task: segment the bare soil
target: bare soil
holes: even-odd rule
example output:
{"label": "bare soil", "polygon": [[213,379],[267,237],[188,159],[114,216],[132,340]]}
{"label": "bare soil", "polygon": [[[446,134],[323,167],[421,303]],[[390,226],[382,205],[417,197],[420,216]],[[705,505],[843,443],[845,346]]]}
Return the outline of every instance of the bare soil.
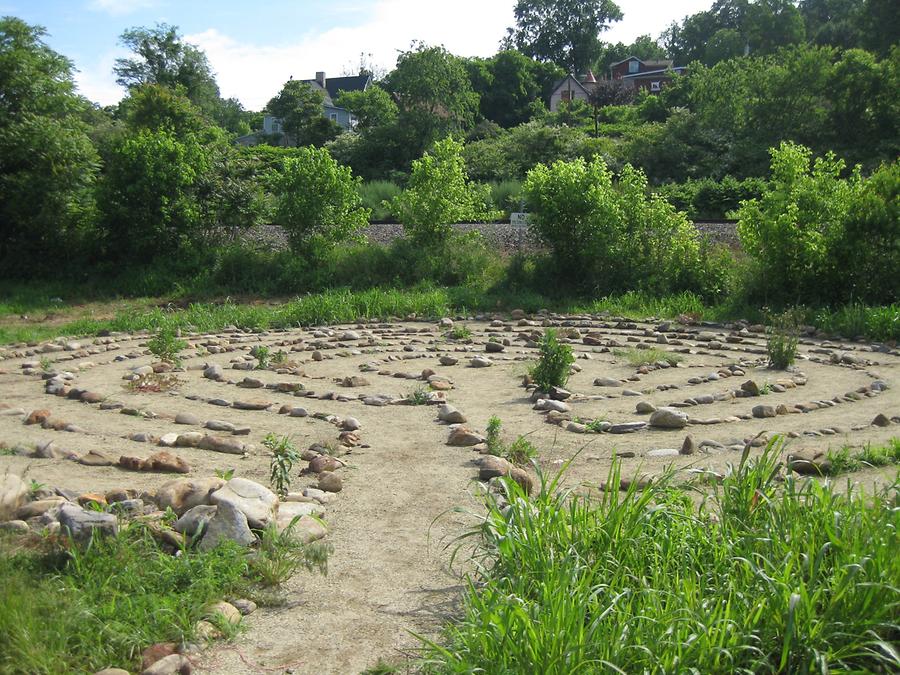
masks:
{"label": "bare soil", "polygon": [[[142,431],[155,436],[202,429],[173,423],[178,412],[250,426],[250,452],[244,457],[191,448],[173,449],[191,465],[190,477],[205,477],[232,467],[238,475],[268,484],[269,457],[260,443],[268,432],[290,435],[299,448],[337,438],[335,424],[312,416],[316,413],[359,419],[363,445],[345,456],[344,488],[327,507],[328,541],[333,547],[327,577],[300,574],[287,585],[284,607],[262,608],[244,619],[246,630],[231,644],[214,644],[197,665],[201,673],[355,673],[384,660],[399,664],[419,645],[416,634],[435,639],[456,608],[466,563],[449,568],[455,539],[473,523],[479,508],[475,451],[447,446],[448,427],[438,422],[434,405],[365,405],[358,397],[386,393],[396,401],[427,385],[425,381],[394,376],[431,369],[453,381],[446,399],[468,417],[467,428],[483,432],[492,414],[501,417],[506,441],[525,434],[540,451],[539,464],[550,473],[578,453],[565,475],[566,483],[592,487],[606,481],[615,453],[634,453],[622,461],[622,476],[655,475],[670,469],[686,480],[698,469],[722,475],[741,457],[734,447],[762,432],[794,435],[785,450],[880,444],[900,435],[898,424],[872,426],[875,415],[900,416],[900,353],[869,344],[802,340],[796,370],[786,373],[765,368],[765,336],[721,327],[670,326],[667,345],[658,343],[656,323],[619,322],[608,317],[545,316],[528,321],[461,321],[473,331],[471,344],[450,341],[435,323],[376,323],[303,330],[189,336],[180,386],[171,392],[133,393],[122,378],[134,367],[155,363],[145,346],[148,335],[117,335],[79,340],[61,352],[15,345],[0,354],[0,440],[9,447],[47,442],[83,454],[94,449],[115,460],[121,455],[146,457],[160,448],[127,438]],[[761,387],[801,376],[806,384],[752,398],[736,398],[682,408],[692,422],[680,430],[645,429],[631,434],[575,433],[545,421],[545,414],[535,411],[522,380],[537,352],[521,338],[542,329],[544,323],[598,334],[599,345],[571,339],[581,369],[568,382],[573,417],[621,423],[648,420],[634,411],[638,400],[658,406],[735,390],[751,378]],[[100,492],[116,488],[154,489],[177,476],[80,465],[75,461],[2,455],[0,469],[74,492]],[[43,356],[51,361],[51,370],[72,372],[73,386],[152,414],[138,417],[45,393],[42,369],[21,367]],[[651,369],[643,375],[611,351],[616,345],[685,352],[679,367]],[[233,370],[233,362],[247,362],[250,349],[261,344],[286,352],[301,374]],[[749,416],[754,406],[834,401],[811,412],[725,421],[730,416]],[[897,478],[896,466],[848,474],[849,481],[870,491]],[[84,431],[54,431],[23,423],[25,414],[43,408]],[[707,439],[727,448],[707,446],[690,456],[647,457],[647,451],[680,447],[688,433],[698,446]],[[469,367],[471,356],[483,354],[489,335],[510,342],[488,368]],[[302,395],[236,386],[246,376],[268,383],[302,383]],[[235,401],[263,399],[273,404],[268,410],[248,411],[208,403],[217,398]],[[216,382],[202,377],[205,364],[223,365],[228,382]],[[688,384],[739,363],[745,374]],[[307,408],[310,417],[290,417],[277,412],[285,404]],[[370,384],[343,388],[335,380],[357,374]],[[315,485],[314,477],[295,476],[292,490]],[[600,376],[622,380],[622,387],[594,386]],[[458,366],[441,366],[441,355],[458,356]],[[360,371],[369,362],[385,373]],[[858,401],[840,398],[862,389]],[[701,332],[715,332],[712,344]],[[354,330],[360,339],[342,335]],[[678,385],[662,392],[659,385]]]}

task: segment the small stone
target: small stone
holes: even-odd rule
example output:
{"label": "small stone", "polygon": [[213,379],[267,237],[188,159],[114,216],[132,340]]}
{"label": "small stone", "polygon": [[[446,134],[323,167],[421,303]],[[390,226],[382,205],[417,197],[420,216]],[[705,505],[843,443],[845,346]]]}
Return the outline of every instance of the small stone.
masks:
{"label": "small stone", "polygon": [[189,537],[195,537],[204,533],[210,520],[214,517],[217,512],[218,507],[213,505],[199,505],[192,508],[182,515],[172,526],[175,531],[184,534]]}
{"label": "small stone", "polygon": [[340,426],[341,429],[347,431],[355,431],[361,429],[361,424],[356,418],[352,417],[347,417],[342,420]]}
{"label": "small stone", "polygon": [[636,414],[647,414],[655,412],[657,409],[655,405],[645,401],[641,401],[636,404]]}
{"label": "small stone", "polygon": [[775,407],[770,405],[757,405],[752,408],[752,413],[753,417],[758,418],[771,418],[776,417],[777,413]]}
{"label": "small stone", "polygon": [[291,417],[308,417],[308,412],[305,408],[301,407],[294,407],[290,409],[288,415]]}
{"label": "small stone", "polygon": [[668,429],[680,429],[687,425],[688,417],[685,413],[670,407],[664,407],[658,409],[650,415],[649,424],[654,427]]}
{"label": "small stone", "polygon": [[0,476],[0,521],[9,519],[27,499],[29,492],[28,487],[22,479],[16,474],[7,473]]}
{"label": "small stone", "polygon": [[165,447],[175,447],[179,438],[179,434],[173,432],[163,435],[159,440],[159,445]]}
{"label": "small stone", "polygon": [[143,672],[144,671],[160,660],[170,655],[179,653],[177,643],[171,642],[166,643],[157,643],[145,649],[142,653],[141,659],[142,659],[141,667]]}
{"label": "small stone", "polygon": [[331,472],[324,472],[319,474],[318,489],[328,492],[335,493],[342,491],[342,479],[337,473]]}
{"label": "small stone", "polygon": [[235,409],[249,411],[258,411],[267,409],[273,404],[269,401],[261,400],[252,400],[248,401],[235,401],[232,405]]}
{"label": "small stone", "polygon": [[493,365],[493,361],[486,357],[481,356],[477,356],[472,358],[470,362],[471,367],[476,368],[480,368],[489,367]]}
{"label": "small stone", "polygon": [[648,426],[646,422],[629,422],[625,423],[614,424],[608,428],[608,433],[618,434],[631,433],[643,430]]}
{"label": "small stone", "polygon": [[696,448],[692,438],[689,434],[685,439],[681,447],[680,452],[681,455],[692,455],[696,453]]}
{"label": "small stone", "polygon": [[247,599],[234,599],[231,603],[242,615],[246,616],[256,611],[257,605],[254,601]]}
{"label": "small stone", "polygon": [[481,435],[471,431],[462,425],[453,429],[450,433],[447,442],[447,446],[460,447],[470,447],[485,442],[486,439]]}
{"label": "small stone", "polygon": [[179,653],[175,653],[160,659],[148,668],[142,671],[142,675],[190,675],[192,668],[190,661],[187,657]]}
{"label": "small stone", "polygon": [[176,424],[185,425],[200,425],[201,423],[200,419],[195,415],[191,413],[180,413],[176,415],[175,420],[174,420]]}
{"label": "small stone", "polygon": [[229,454],[240,455],[244,454],[246,447],[244,443],[236,438],[207,435],[202,438],[197,447],[207,450]]}
{"label": "small stone", "polygon": [[594,379],[594,386],[609,387],[620,387],[624,384],[619,380],[607,377],[602,377]]}
{"label": "small stone", "polygon": [[224,485],[224,480],[217,478],[206,478],[202,479],[177,479],[164,484],[156,491],[155,500],[161,511],[171,507],[177,515],[182,515],[193,507],[203,504],[211,504],[210,495]]}
{"label": "small stone", "polygon": [[543,411],[570,412],[571,408],[568,404],[562,401],[557,401],[550,399],[544,399],[542,398],[537,401],[533,407],[534,410]]}
{"label": "small stone", "polygon": [[831,468],[831,463],[827,456],[826,452],[814,449],[802,449],[794,453],[788,455],[787,462],[789,468],[797,473],[804,475],[816,475],[821,476],[830,474]]}
{"label": "small stone", "polygon": [[446,355],[440,357],[439,362],[442,366],[454,366],[458,364],[459,360],[457,358],[450,356]]}
{"label": "small stone", "polygon": [[878,427],[885,427],[890,425],[891,423],[890,419],[885,415],[883,413],[879,413],[873,420],[871,424]]}
{"label": "small stone", "polygon": [[203,372],[203,377],[212,380],[216,381],[220,381],[224,379],[224,369],[220,365],[216,364],[211,364],[206,367]]}
{"label": "small stone", "polygon": [[749,380],[741,383],[741,390],[745,392],[750,396],[755,397],[760,395],[760,389],[757,383],[753,380]]}
{"label": "small stone", "polygon": [[43,424],[51,415],[50,411],[46,409],[38,409],[31,412],[24,421],[24,425],[28,425]]}
{"label": "small stone", "polygon": [[232,625],[236,625],[240,623],[241,619],[241,612],[235,606],[228,602],[224,601],[220,601],[209,606],[206,610],[205,618],[213,618],[218,616],[223,620]]}
{"label": "small stone", "polygon": [[462,424],[468,420],[463,413],[462,413],[453,406],[448,404],[445,404],[438,406],[437,414],[439,420],[449,424]]}
{"label": "small stone", "polygon": [[677,456],[680,454],[678,449],[670,448],[664,448],[662,449],[657,449],[651,450],[646,453],[646,456],[652,458],[668,457]]}

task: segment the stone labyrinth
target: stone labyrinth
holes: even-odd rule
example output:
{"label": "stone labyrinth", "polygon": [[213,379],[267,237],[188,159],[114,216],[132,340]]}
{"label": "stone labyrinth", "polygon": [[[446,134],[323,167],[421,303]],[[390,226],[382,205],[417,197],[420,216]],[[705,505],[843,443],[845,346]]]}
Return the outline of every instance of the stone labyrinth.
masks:
{"label": "stone labyrinth", "polygon": [[[749,443],[757,454],[773,434],[784,435],[791,468],[801,473],[816,473],[828,448],[884,443],[900,434],[900,353],[895,346],[833,339],[809,331],[800,341],[798,362],[792,371],[767,370],[764,328],[745,324],[687,325],[676,322],[637,322],[606,316],[515,313],[511,315],[446,319],[436,322],[390,320],[324,328],[187,334],[182,367],[169,371],[146,349],[150,334],[128,334],[7,347],[0,351],[0,474],[13,473],[38,482],[4,528],[55,529],[62,518],[75,523],[87,502],[120,505],[119,512],[158,521],[168,506],[180,516],[199,505],[209,540],[232,535],[223,503],[237,506],[252,529],[273,521],[282,527],[298,516],[297,530],[307,541],[325,537],[334,546],[329,577],[296,581],[297,607],[256,613],[238,644],[258,664],[279,665],[301,661],[298,671],[350,672],[416,644],[407,631],[434,633],[449,609],[457,578],[448,574],[446,540],[459,534],[466,520],[450,513],[457,506],[477,507],[473,481],[507,473],[529,488],[536,476],[483,453],[485,428],[492,414],[502,419],[504,442],[524,434],[538,450],[540,466],[553,471],[578,452],[565,481],[594,486],[605,482],[614,455],[622,461],[622,482],[644,480],[671,468],[686,480],[697,474],[722,476]],[[544,328],[553,326],[574,351],[577,360],[566,389],[538,395],[524,384]],[[273,503],[258,486],[269,486],[270,452],[262,443],[269,433],[290,437],[305,461],[294,467],[289,496]],[[210,657],[214,672],[244,672],[246,668],[228,651]],[[855,475],[874,484],[892,480],[896,467]],[[664,358],[635,367],[626,356],[657,349]],[[159,535],[173,543],[199,526],[195,521]],[[270,362],[263,370],[250,351],[264,345]],[[451,339],[452,327],[467,327],[469,339]],[[314,635],[291,627],[291,621],[318,627]]]}

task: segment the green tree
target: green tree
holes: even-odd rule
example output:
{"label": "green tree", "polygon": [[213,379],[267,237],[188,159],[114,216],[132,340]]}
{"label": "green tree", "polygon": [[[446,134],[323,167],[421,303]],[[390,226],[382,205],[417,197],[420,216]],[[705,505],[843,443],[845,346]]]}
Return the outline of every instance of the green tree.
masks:
{"label": "green tree", "polygon": [[369,209],[363,208],[358,190],[359,179],[353,177],[350,168],[338,164],[324,148],[304,147],[297,151],[297,156],[286,159],[273,182],[273,191],[276,201],[274,222],[282,226],[288,234],[292,251],[315,258],[334,245],[357,236],[360,229],[367,225],[370,213]]}
{"label": "green tree", "polygon": [[209,153],[193,134],[180,138],[172,130],[143,128],[131,133],[119,141],[108,154],[107,165],[100,187],[100,205],[103,214],[102,223],[107,257],[117,260],[148,261],[158,257],[173,255],[199,242],[202,229],[201,211],[196,191],[205,173],[209,171]]}
{"label": "green tree", "polygon": [[44,43],[45,30],[12,17],[5,17],[0,22],[0,233],[0,264],[5,274],[27,272],[32,273],[43,264],[58,266],[61,257],[72,258],[92,234],[94,219],[93,185],[97,174],[98,156],[87,134],[88,128],[81,118],[88,115],[89,106],[85,100],[75,95],[71,62]]}
{"label": "green tree", "polygon": [[356,119],[356,131],[363,133],[378,128],[392,125],[396,122],[399,112],[398,106],[387,92],[378,85],[372,85],[364,90],[341,92],[336,102],[339,106],[347,109]]}
{"label": "green tree", "polygon": [[416,157],[435,140],[449,133],[467,129],[473,125],[479,102],[478,96],[473,90],[465,67],[462,60],[446,51],[443,47],[414,43],[411,49],[399,55],[396,68],[385,78],[384,87],[396,97],[400,112],[400,123],[411,128],[419,141],[413,149]]}
{"label": "green tree", "polygon": [[489,220],[499,217],[498,213],[491,212],[486,205],[490,203],[490,193],[487,186],[473,184],[468,179],[462,154],[463,144],[449,137],[435,143],[431,151],[418,160],[414,161],[407,188],[391,201],[391,207],[408,234],[417,243],[431,248],[446,243],[452,232],[451,225],[455,223],[482,220]]}
{"label": "green tree", "polygon": [[599,35],[608,28],[611,22],[621,20],[623,15],[619,7],[611,0],[518,0],[514,9],[516,27],[508,29],[507,42],[527,56],[542,61],[553,62],[568,72],[582,73],[594,62],[601,50]]}
{"label": "green tree", "polygon": [[553,86],[565,73],[554,64],[538,62],[514,50],[504,50],[487,59],[476,58],[465,61],[473,88],[480,98],[479,112],[486,119],[496,123],[504,128],[510,128],[532,119],[535,115],[546,111],[545,101],[549,98]]}
{"label": "green tree", "polygon": [[195,46],[184,42],[176,27],[161,23],[152,28],[136,27],[126,30],[120,37],[120,43],[134,53],[134,57],[117,59],[113,69],[117,77],[117,83],[130,89],[144,84],[156,84],[175,89],[180,86],[192,102],[210,113],[219,106],[219,90],[205,54]]}
{"label": "green tree", "polygon": [[285,83],[279,94],[270,100],[266,107],[269,113],[281,120],[284,129],[298,147],[309,145],[320,147],[337,136],[341,131],[340,126],[324,116],[323,110],[324,96],[321,90],[315,88],[310,83],[291,79]]}
{"label": "green tree", "polygon": [[642,60],[652,60],[663,59],[667,57],[666,50],[655,40],[648,35],[640,35],[630,44],[619,42],[614,44],[610,43],[601,43],[601,51],[594,64],[593,69],[598,78],[609,76],[609,69],[612,64],[622,61],[629,57],[634,56]]}

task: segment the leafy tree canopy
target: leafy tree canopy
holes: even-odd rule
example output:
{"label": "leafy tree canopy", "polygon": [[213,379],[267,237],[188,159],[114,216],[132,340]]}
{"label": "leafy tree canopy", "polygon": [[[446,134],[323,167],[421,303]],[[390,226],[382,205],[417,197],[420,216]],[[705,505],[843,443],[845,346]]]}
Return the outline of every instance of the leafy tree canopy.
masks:
{"label": "leafy tree canopy", "polygon": [[297,147],[311,145],[318,147],[337,136],[341,130],[335,122],[324,117],[323,110],[324,95],[321,90],[315,88],[308,82],[292,79],[287,81],[280,92],[265,106],[272,115],[282,120],[283,127],[292,139]]}
{"label": "leafy tree canopy", "polygon": [[597,57],[601,50],[599,35],[608,28],[611,22],[621,20],[623,15],[619,7],[611,0],[518,0],[514,10],[516,26],[508,29],[507,46],[514,47],[524,54],[537,60],[553,62],[568,72],[580,73],[585,71]]}

